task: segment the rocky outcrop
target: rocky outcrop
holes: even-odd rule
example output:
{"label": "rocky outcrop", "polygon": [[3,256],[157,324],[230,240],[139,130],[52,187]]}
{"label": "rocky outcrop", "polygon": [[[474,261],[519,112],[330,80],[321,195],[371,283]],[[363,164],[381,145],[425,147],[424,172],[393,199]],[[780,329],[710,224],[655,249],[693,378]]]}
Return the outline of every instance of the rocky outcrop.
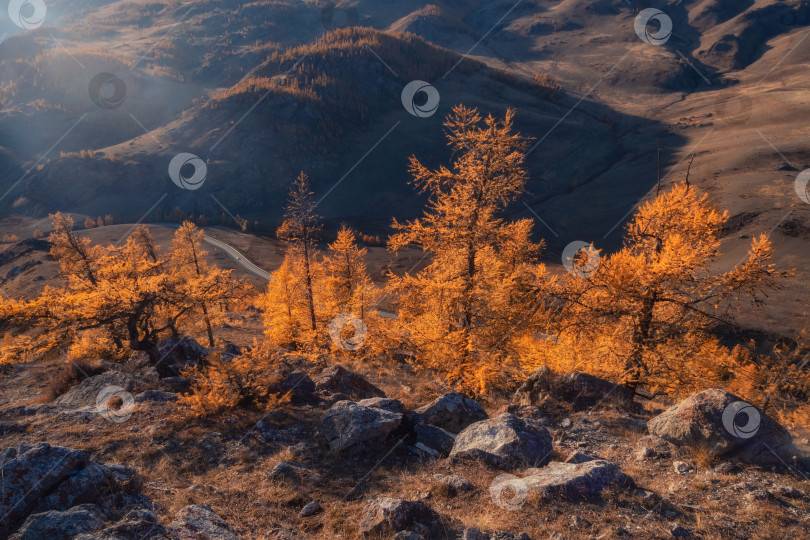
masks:
{"label": "rocky outcrop", "polygon": [[414,411],[412,421],[415,424],[420,422],[439,427],[456,435],[469,425],[488,418],[487,414],[477,402],[459,393],[454,392],[445,394],[436,399],[432,402]]}
{"label": "rocky outcrop", "polygon": [[361,405],[350,401],[340,401],[332,406],[322,419],[319,426],[319,433],[333,451],[346,452],[352,454],[367,448],[372,444],[381,442],[391,434],[402,422],[403,415],[379,408]]}
{"label": "rocky outcrop", "polygon": [[457,435],[450,457],[475,451],[492,455],[513,468],[541,465],[549,460],[552,450],[552,439],[545,427],[533,420],[519,418],[506,412],[495,418],[474,423]]}
{"label": "rocky outcrop", "polygon": [[710,389],[688,397],[648,422],[649,432],[677,447],[704,449],[717,456],[733,457],[743,462],[767,466],[777,466],[784,461],[791,460],[795,453],[789,433],[780,424],[752,405],[743,401],[736,396],[720,389]]}
{"label": "rocky outcrop", "polygon": [[337,394],[345,396],[350,399],[357,400],[378,397],[385,397],[384,392],[357,373],[348,370],[339,365],[335,365],[325,369],[315,381],[315,391],[322,394]]}
{"label": "rocky outcrop", "polygon": [[143,479],[133,470],[119,465],[104,465],[90,460],[87,452],[40,443],[35,446],[24,445],[17,448],[8,448],[0,454],[0,478],[4,479],[0,495],[0,539],[18,530],[27,537],[36,537],[40,531],[55,530],[75,530],[74,535],[91,530],[108,521],[114,521],[135,508],[150,508],[150,501],[140,493]]}
{"label": "rocky outcrop", "polygon": [[146,389],[146,382],[139,377],[121,371],[108,371],[101,374],[87,378],[82,381],[57,398],[54,403],[61,406],[74,408],[91,407],[96,407],[98,398],[102,391],[110,387],[120,388],[127,392],[134,394]]}

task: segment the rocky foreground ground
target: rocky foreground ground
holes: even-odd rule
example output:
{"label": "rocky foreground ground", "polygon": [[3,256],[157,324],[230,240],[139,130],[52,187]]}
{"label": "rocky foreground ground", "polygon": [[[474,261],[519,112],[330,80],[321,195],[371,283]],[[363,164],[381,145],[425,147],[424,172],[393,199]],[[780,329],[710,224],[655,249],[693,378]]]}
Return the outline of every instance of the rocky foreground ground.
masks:
{"label": "rocky foreground ground", "polygon": [[[431,382],[417,388],[418,378],[402,367],[374,371],[357,366],[344,367],[327,358],[314,363],[292,356],[278,374],[277,391],[291,391],[292,402],[270,412],[239,411],[212,419],[193,419],[178,413],[177,400],[189,382],[179,377],[159,379],[151,367],[130,363],[87,378],[49,403],[33,403],[59,367],[55,365],[6,366],[0,384],[4,400],[0,410],[0,539],[76,539],[395,538],[533,539],[546,538],[806,538],[810,529],[810,461],[806,459],[807,440],[789,432],[770,417],[720,389],[709,389],[672,405],[641,400],[609,382],[577,372],[561,376],[541,367],[508,402],[482,404]],[[190,362],[203,351],[190,341],[177,348],[174,362]]]}

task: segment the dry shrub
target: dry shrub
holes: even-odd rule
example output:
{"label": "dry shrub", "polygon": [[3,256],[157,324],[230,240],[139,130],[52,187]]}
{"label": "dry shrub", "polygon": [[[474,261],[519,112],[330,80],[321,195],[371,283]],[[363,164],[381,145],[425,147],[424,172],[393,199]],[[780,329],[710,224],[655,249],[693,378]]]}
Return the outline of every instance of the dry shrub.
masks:
{"label": "dry shrub", "polygon": [[255,346],[239,357],[225,358],[216,353],[207,359],[207,364],[201,368],[193,368],[183,373],[184,376],[193,378],[191,393],[181,396],[179,403],[180,414],[189,413],[195,416],[210,416],[239,407],[262,410],[269,410],[289,401],[290,394],[270,393],[270,387],[279,381],[282,356],[263,346]]}
{"label": "dry shrub", "polygon": [[102,373],[105,371],[98,363],[79,360],[72,361],[68,360],[51,379],[43,397],[44,401],[51,402],[85,379]]}

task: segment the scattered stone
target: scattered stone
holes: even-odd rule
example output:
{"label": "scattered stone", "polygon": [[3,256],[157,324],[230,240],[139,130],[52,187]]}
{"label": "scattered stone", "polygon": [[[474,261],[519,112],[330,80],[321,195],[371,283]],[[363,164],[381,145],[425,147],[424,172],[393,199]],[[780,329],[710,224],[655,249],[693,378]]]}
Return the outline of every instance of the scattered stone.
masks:
{"label": "scattered stone", "polygon": [[455,434],[460,432],[471,424],[489,418],[482,407],[475,401],[459,393],[453,392],[443,395],[426,405],[414,411],[414,424],[421,422],[435,426]]}
{"label": "scattered stone", "polygon": [[673,467],[676,473],[681,475],[685,475],[690,474],[695,472],[695,466],[691,463],[680,461],[673,461]]}
{"label": "scattered stone", "polygon": [[364,399],[376,397],[385,397],[384,392],[357,373],[348,370],[339,365],[335,365],[325,369],[315,381],[315,390],[320,393],[326,393],[333,394],[337,393],[344,394],[352,399]]}
{"label": "scattered stone", "polygon": [[724,422],[724,412],[731,404],[742,400],[736,396],[720,389],[710,389],[691,396],[649,421],[648,426],[650,432],[680,447],[703,448],[715,455],[733,455],[743,462],[768,466],[777,466],[781,464],[780,457],[785,461],[795,454],[788,432],[774,420],[752,406],[748,411],[759,416],[749,418],[747,413],[742,409],[731,415],[727,412]]}
{"label": "scattered stone", "polygon": [[595,460],[579,464],[553,462],[540,469],[533,469],[532,474],[522,479],[526,486],[529,493],[545,498],[553,496],[561,496],[573,499],[597,498],[604,489],[610,486],[617,486],[623,488],[632,488],[634,484],[633,479],[621,472],[616,464],[603,460]]}
{"label": "scattered stone", "polygon": [[320,505],[317,501],[313,501],[309,503],[300,511],[299,516],[302,517],[309,517],[317,513],[322,511],[322,507]]}
{"label": "scattered stone", "polygon": [[404,414],[405,408],[402,402],[396,399],[388,398],[368,398],[357,402],[361,405],[378,408],[390,411],[391,412],[399,414]]}
{"label": "scattered stone", "polygon": [[724,461],[715,466],[712,470],[715,474],[729,474],[735,469],[735,465],[728,461]]}
{"label": "scattered stone", "polygon": [[171,524],[171,530],[178,538],[222,540],[240,540],[238,536],[231,531],[227,523],[207,505],[191,505],[180,510]]}
{"label": "scattered stone", "polygon": [[436,486],[447,490],[451,496],[459,492],[470,491],[475,490],[475,486],[463,477],[456,475],[450,475],[436,474],[432,477],[436,481]]}
{"label": "scattered stone", "polygon": [[675,538],[691,538],[692,536],[691,531],[683,527],[678,524],[673,524],[670,530],[671,536]]}
{"label": "scattered stone", "polygon": [[745,499],[751,502],[764,501],[771,502],[775,500],[774,495],[768,491],[764,489],[754,489],[744,495]]}
{"label": "scattered stone", "polygon": [[568,418],[564,418],[560,423],[560,427],[564,428],[562,429],[567,429],[571,427],[572,425],[572,421]]}
{"label": "scattered stone", "polygon": [[774,489],[775,494],[780,495],[778,496],[794,499],[798,499],[803,498],[803,493],[797,489],[793,487],[789,486],[779,486]]}
{"label": "scattered stone", "polygon": [[269,480],[289,480],[297,482],[302,482],[317,474],[314,470],[310,469],[299,463],[287,461],[281,461],[275,465],[269,475]]}
{"label": "scattered stone", "polygon": [[435,426],[423,423],[420,423],[413,427],[418,442],[437,451],[441,454],[445,456],[449,455],[455,442],[456,435]]}
{"label": "scattered stone", "polygon": [[367,536],[379,536],[395,533],[413,528],[418,524],[429,527],[437,516],[427,505],[417,501],[410,501],[385,497],[372,497],[367,503],[362,512],[359,525],[360,532]]}
{"label": "scattered stone", "polygon": [[374,407],[365,406],[349,401],[340,401],[332,406],[320,422],[319,431],[328,444],[331,450],[352,453],[362,450],[371,444],[381,442],[400,425],[403,415]]}
{"label": "scattered stone", "polygon": [[86,504],[71,508],[65,511],[57,511],[53,510],[29,516],[18,532],[18,540],[69,540],[80,534],[94,532],[101,528],[107,518],[98,506],[91,504]]}
{"label": "scattered stone", "polygon": [[495,418],[474,423],[462,431],[457,437],[451,453],[451,457],[460,453],[475,450],[481,451],[495,456],[515,468],[529,466],[537,466],[547,462],[552,450],[552,439],[545,427],[531,420],[522,419],[510,414],[506,413]]}
{"label": "scattered stone", "polygon": [[656,452],[651,448],[647,446],[643,446],[639,448],[635,455],[635,459],[638,461],[642,461],[646,459],[650,459],[657,456]]}
{"label": "scattered stone", "polygon": [[489,536],[476,528],[467,528],[462,532],[461,540],[489,540]]}

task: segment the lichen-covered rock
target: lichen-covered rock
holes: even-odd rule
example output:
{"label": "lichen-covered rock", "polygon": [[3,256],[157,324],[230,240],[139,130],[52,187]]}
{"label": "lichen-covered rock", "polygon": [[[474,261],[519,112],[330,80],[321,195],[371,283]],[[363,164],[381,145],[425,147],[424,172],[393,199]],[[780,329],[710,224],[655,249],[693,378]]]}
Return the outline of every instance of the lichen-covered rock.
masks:
{"label": "lichen-covered rock", "polygon": [[533,420],[519,418],[507,412],[495,418],[474,423],[465,429],[457,436],[450,457],[466,452],[475,450],[496,456],[513,468],[532,466],[538,466],[548,461],[552,451],[552,439],[545,427]]}
{"label": "lichen-covered rock", "polygon": [[32,514],[19,529],[16,536],[16,540],[69,540],[83,533],[93,532],[101,528],[106,518],[101,509],[94,505],[88,504],[74,507],[64,511],[49,511],[41,513]]}
{"label": "lichen-covered rock", "polygon": [[42,443],[32,447],[24,446],[17,449],[9,448],[2,454],[0,473],[3,488],[0,493],[0,537],[10,535],[36,504],[73,473],[83,468],[90,461],[88,452],[59,447],[52,447],[48,444]]}
{"label": "lichen-covered rock", "polygon": [[403,415],[383,409],[365,406],[349,401],[340,401],[332,406],[322,419],[319,426],[319,432],[328,444],[331,450],[349,453],[360,451],[372,444],[381,442],[400,425]]}
{"label": "lichen-covered rock", "polygon": [[454,434],[458,433],[471,424],[488,418],[487,414],[477,402],[459,393],[453,392],[443,395],[426,405],[414,411],[414,423],[421,422],[439,427]]}
{"label": "lichen-covered rock", "polygon": [[170,525],[172,537],[178,540],[240,540],[239,536],[232,532],[227,523],[207,505],[191,505],[180,510]]}
{"label": "lichen-covered rock", "polygon": [[385,397],[384,392],[357,373],[348,370],[339,365],[335,365],[325,369],[315,381],[315,390],[320,393],[335,394],[343,394],[354,400],[364,399],[378,397]]}
{"label": "lichen-covered rock", "polygon": [[378,537],[384,535],[388,535],[413,528],[416,524],[429,528],[436,516],[435,512],[421,502],[383,497],[374,497],[367,502],[362,512],[359,526],[360,532],[367,536]]}
{"label": "lichen-covered rock", "polygon": [[545,498],[558,496],[573,499],[585,499],[599,497],[603,490],[611,485],[629,489],[634,486],[633,480],[628,476],[620,471],[619,466],[604,460],[594,460],[582,463],[569,463],[553,462],[539,469],[532,469],[530,474],[522,479],[529,495],[534,495]]}
{"label": "lichen-covered rock", "polygon": [[733,456],[743,462],[774,467],[791,458],[795,454],[788,431],[766,414],[732,394],[720,389],[710,389],[690,396],[648,422],[649,432],[678,447],[697,448],[704,449],[718,456]]}

